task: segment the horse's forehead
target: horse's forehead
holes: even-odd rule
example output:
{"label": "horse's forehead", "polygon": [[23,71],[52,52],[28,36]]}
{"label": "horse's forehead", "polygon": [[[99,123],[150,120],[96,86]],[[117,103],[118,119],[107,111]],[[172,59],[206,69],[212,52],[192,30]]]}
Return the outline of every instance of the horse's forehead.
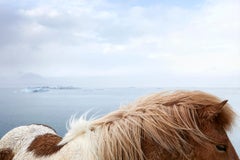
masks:
{"label": "horse's forehead", "polygon": [[201,126],[199,126],[202,131],[205,135],[213,140],[217,143],[224,143],[230,140],[228,139],[230,138],[228,138],[226,130],[225,131],[224,126],[216,121],[203,121],[201,124]]}

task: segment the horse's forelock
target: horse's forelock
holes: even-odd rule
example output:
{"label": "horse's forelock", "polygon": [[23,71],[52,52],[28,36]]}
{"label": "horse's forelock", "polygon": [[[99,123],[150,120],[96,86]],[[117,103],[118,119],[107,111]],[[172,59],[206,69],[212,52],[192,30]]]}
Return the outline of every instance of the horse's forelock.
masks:
{"label": "horse's forelock", "polygon": [[[219,98],[209,94],[203,92],[197,91],[195,91],[193,95],[191,95],[191,91],[189,94],[191,98],[190,97],[190,102],[192,102],[192,106],[198,110],[198,119],[208,120],[215,121],[215,123],[218,123],[218,125],[222,126],[227,130],[229,130],[232,125],[234,120],[235,114],[228,103],[227,102],[228,100],[221,101]],[[184,102],[189,104],[189,102],[188,101]]]}
{"label": "horse's forelock", "polygon": [[164,93],[163,97],[159,97],[164,105],[168,106],[172,106],[176,105],[180,106],[184,106],[185,109],[189,108],[198,110],[198,119],[205,119],[210,120],[214,119],[227,130],[232,126],[235,115],[235,114],[228,103],[227,104],[227,100],[222,101],[217,97],[207,93],[200,91],[191,91],[193,92],[185,91],[177,91],[173,93],[167,93],[169,92]]}

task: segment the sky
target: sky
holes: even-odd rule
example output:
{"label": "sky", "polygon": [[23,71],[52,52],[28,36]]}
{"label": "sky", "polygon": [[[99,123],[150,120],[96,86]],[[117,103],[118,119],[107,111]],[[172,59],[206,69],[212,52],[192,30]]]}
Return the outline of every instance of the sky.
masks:
{"label": "sky", "polygon": [[89,87],[240,87],[240,22],[239,18],[240,12],[240,0],[197,0],[193,1],[185,0],[130,0],[126,1],[112,0],[0,0],[0,86],[37,85],[71,85]]}

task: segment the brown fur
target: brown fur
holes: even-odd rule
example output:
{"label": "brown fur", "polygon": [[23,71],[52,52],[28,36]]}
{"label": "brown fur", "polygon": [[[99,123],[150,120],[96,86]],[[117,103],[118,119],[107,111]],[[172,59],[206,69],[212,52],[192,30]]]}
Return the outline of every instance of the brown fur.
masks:
{"label": "brown fur", "polygon": [[12,150],[8,148],[2,148],[4,149],[0,149],[0,160],[12,160],[14,156],[14,154]]}
{"label": "brown fur", "polygon": [[[141,99],[136,102],[95,121],[95,127],[101,130],[99,138],[99,151],[100,159],[118,160],[127,159],[142,160],[147,159],[156,160],[179,159],[183,160],[188,159],[192,159],[197,156],[201,157],[201,154],[208,152],[208,145],[223,142],[230,143],[224,130],[225,129],[229,129],[232,123],[234,114],[225,100],[223,102],[213,95],[198,91],[189,92],[185,91],[179,91],[174,93],[164,92],[166,93],[155,94]],[[195,148],[200,148],[204,148],[201,153]],[[215,150],[215,145],[210,146],[216,151]],[[221,133],[217,132],[222,129]]]}
{"label": "brown fur", "polygon": [[28,151],[33,152],[34,152],[35,155],[39,157],[45,156],[49,156],[59,151],[63,146],[59,146],[57,145],[62,139],[62,138],[56,135],[47,133],[48,134],[41,135],[35,138],[31,144],[28,148]]}

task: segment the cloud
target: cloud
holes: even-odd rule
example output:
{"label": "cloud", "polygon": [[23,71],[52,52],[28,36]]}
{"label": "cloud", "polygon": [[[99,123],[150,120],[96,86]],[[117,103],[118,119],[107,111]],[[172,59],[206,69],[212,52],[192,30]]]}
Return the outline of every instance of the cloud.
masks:
{"label": "cloud", "polygon": [[207,0],[189,5],[186,1],[180,5],[174,2],[170,3],[162,2],[152,2],[134,1],[123,3],[104,0],[96,0],[90,1],[84,0],[62,1],[50,0],[51,1],[42,0],[37,2],[32,0],[18,1],[11,0],[9,1],[0,1],[1,10],[0,13],[0,74],[6,76],[22,73],[35,73],[47,77],[73,77],[96,76],[122,76],[126,78],[130,75],[155,77],[155,79],[160,79],[161,75],[169,74],[172,79],[175,75],[188,76],[195,75],[213,77],[235,76],[234,78],[240,80],[240,66],[238,62],[240,58],[240,23],[238,15],[240,15],[240,2],[237,0]]}

